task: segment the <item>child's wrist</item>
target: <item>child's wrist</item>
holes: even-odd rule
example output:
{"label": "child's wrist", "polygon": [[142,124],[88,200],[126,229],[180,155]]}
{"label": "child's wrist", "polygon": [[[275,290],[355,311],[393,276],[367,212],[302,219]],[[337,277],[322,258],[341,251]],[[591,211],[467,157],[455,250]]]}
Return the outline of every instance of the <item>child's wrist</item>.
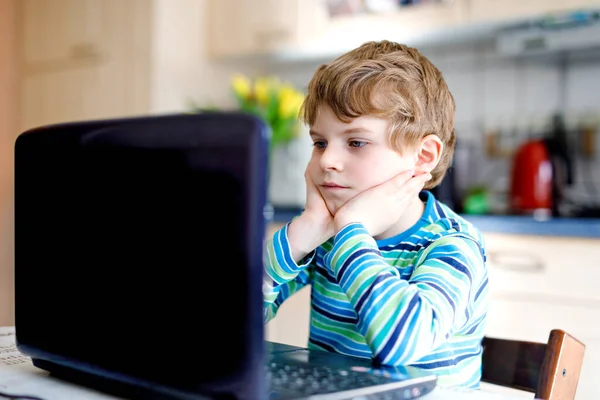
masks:
{"label": "child's wrist", "polygon": [[297,262],[303,258],[317,247],[320,243],[314,245],[313,240],[315,236],[314,231],[314,224],[303,214],[293,220],[288,227],[288,240],[289,240],[293,258]]}
{"label": "child's wrist", "polygon": [[341,213],[337,213],[334,219],[334,231],[336,235],[345,227],[350,224],[358,221],[354,221],[350,218]]}

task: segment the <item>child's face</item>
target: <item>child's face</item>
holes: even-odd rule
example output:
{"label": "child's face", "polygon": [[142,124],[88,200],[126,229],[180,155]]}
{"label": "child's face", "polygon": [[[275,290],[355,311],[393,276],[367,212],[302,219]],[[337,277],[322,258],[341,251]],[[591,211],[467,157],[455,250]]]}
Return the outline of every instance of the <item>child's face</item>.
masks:
{"label": "child's face", "polygon": [[320,106],[316,119],[311,129],[311,137],[314,143],[312,155],[307,168],[308,175],[314,182],[325,201],[329,210],[333,215],[348,201],[365,190],[380,184],[398,174],[414,167],[417,159],[416,152],[406,148],[402,155],[391,148],[388,137],[389,123],[386,119],[367,116],[362,116],[353,120],[349,123],[343,123],[337,118],[329,106]]}

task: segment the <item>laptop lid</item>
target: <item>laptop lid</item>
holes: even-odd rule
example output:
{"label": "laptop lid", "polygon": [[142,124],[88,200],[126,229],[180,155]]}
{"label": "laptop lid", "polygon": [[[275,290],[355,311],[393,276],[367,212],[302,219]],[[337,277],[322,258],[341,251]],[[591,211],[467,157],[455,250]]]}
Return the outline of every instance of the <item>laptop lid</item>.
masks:
{"label": "laptop lid", "polygon": [[264,216],[268,146],[268,129],[260,120],[242,113],[214,113],[172,115],[67,123],[33,129],[18,136],[15,147],[15,267],[16,337],[18,349],[33,358],[34,364],[65,378],[111,390],[128,390],[128,396],[146,398],[198,398],[221,395],[255,400],[264,396],[264,346],[262,304],[262,244],[265,231]]}

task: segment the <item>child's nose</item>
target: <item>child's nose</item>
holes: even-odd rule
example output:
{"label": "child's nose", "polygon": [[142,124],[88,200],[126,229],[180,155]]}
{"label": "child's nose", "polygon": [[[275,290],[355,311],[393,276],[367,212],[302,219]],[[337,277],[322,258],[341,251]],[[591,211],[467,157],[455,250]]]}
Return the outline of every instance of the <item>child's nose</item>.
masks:
{"label": "child's nose", "polygon": [[337,170],[339,171],[343,169],[343,162],[341,154],[332,147],[334,146],[328,146],[321,155],[320,162],[320,166],[323,171],[330,170]]}

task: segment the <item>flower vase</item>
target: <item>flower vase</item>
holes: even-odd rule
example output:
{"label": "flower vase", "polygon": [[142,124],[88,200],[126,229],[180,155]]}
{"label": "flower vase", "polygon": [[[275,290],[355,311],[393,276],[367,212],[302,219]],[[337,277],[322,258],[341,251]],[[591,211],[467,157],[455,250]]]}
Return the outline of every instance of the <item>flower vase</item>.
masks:
{"label": "flower vase", "polygon": [[301,124],[297,135],[291,140],[284,143],[279,143],[272,148],[269,162],[268,183],[268,197],[269,201],[274,208],[303,208],[306,201],[306,187],[304,175],[307,164],[311,156],[312,150],[312,141],[308,133],[308,129],[305,125]]}

